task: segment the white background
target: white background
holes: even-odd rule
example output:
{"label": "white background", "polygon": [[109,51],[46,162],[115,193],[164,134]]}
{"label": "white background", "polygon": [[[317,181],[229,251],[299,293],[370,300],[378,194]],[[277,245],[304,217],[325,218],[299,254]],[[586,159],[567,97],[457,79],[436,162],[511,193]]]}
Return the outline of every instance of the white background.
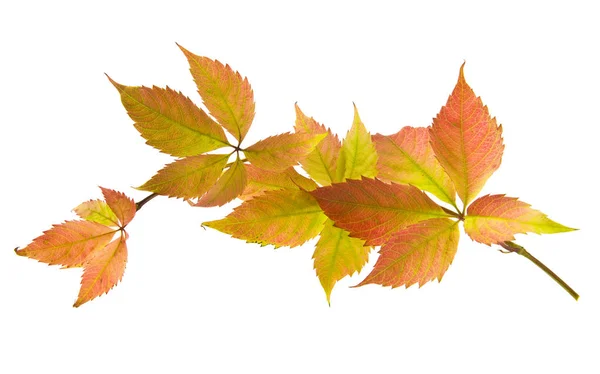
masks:
{"label": "white background", "polygon": [[[447,373],[600,373],[600,304],[598,236],[599,91],[598,14],[591,2],[486,3],[482,2],[352,2],[253,2],[209,1],[111,2],[11,1],[0,6],[1,183],[0,288],[0,373],[249,372],[276,373],[365,373],[370,372]],[[168,85],[199,101],[185,60],[175,41],[195,53],[225,61],[250,79],[258,106],[255,121],[245,144],[293,128],[294,103],[342,136],[351,126],[353,101],[370,131],[391,134],[405,125],[428,126],[455,85],[460,65],[466,60],[465,77],[504,128],[505,152],[501,168],[489,181],[482,193],[503,193],[523,199],[565,225],[581,229],[575,233],[521,236],[518,240],[582,294],[578,303],[523,257],[502,254],[463,236],[454,262],[441,283],[392,290],[373,285],[350,290],[366,273],[341,281],[334,290],[330,308],[312,268],[313,240],[302,247],[277,249],[247,244],[215,231],[200,229],[201,222],[225,216],[236,203],[217,209],[194,209],[175,199],[157,198],[143,209],[129,227],[129,263],[122,283],[109,293],[77,309],[71,307],[78,293],[80,270],[62,270],[14,255],[13,247],[24,246],[54,223],[74,218],[70,210],[84,200],[100,197],[99,185],[123,191],[139,201],[146,194],[133,190],[171,159],[143,143],[104,72],[125,85]]]}

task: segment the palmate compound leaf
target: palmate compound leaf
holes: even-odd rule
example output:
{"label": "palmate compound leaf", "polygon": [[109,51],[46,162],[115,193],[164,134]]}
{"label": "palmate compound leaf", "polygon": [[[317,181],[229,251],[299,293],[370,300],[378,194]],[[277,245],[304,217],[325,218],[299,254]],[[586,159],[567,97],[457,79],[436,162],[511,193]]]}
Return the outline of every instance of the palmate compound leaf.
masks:
{"label": "palmate compound leaf", "polygon": [[[74,210],[84,221],[67,221],[46,231],[25,248],[15,250],[16,254],[54,265],[61,265],[65,268],[76,267],[84,267],[84,272],[82,279],[82,284],[78,298],[74,305],[76,307],[112,289],[122,277],[127,259],[126,239],[127,235],[124,229],[127,224],[131,222],[136,212],[136,204],[123,193],[100,187],[106,201],[92,200],[79,205]],[[120,233],[118,239],[111,242],[116,233]]]}
{"label": "palmate compound leaf", "polygon": [[247,182],[247,177],[245,165],[238,157],[219,178],[215,184],[208,190],[206,194],[199,199],[193,206],[206,207],[221,206],[231,201],[240,195],[245,189]]}
{"label": "palmate compound leaf", "polygon": [[315,199],[308,192],[301,190],[289,190],[284,189],[278,190],[266,191],[262,194],[244,202],[225,218],[220,220],[205,222],[204,225],[248,242],[264,245],[272,244],[276,247],[285,246],[294,247],[300,245],[319,234],[323,228],[326,218]]}
{"label": "palmate compound leaf", "polygon": [[417,128],[405,126],[398,133],[387,136],[376,134],[372,136],[378,155],[377,168],[379,172],[378,178],[402,184],[409,184],[431,193],[443,201],[455,206],[455,199],[456,193],[452,182],[436,158],[431,147],[428,128]]}
{"label": "palmate compound leaf", "polygon": [[278,135],[272,136],[262,140],[249,147],[244,150],[244,154],[250,163],[264,170],[280,172],[295,165],[313,151],[319,142],[325,138],[326,134],[290,133],[284,133]]}
{"label": "palmate compound leaf", "polygon": [[313,256],[316,273],[325,292],[329,304],[331,293],[336,283],[347,275],[351,275],[361,270],[368,260],[370,247],[364,245],[364,240],[350,237],[348,232],[342,229],[335,227],[333,221],[327,219],[316,246]]}
{"label": "palmate compound leaf", "polygon": [[338,179],[337,172],[337,162],[341,147],[341,143],[336,135],[322,125],[318,123],[312,118],[305,115],[296,104],[295,106],[296,114],[295,132],[299,133],[318,134],[326,134],[324,138],[307,157],[301,160],[300,163],[309,176],[322,186],[326,186],[336,182],[342,182],[342,178]]}
{"label": "palmate compound leaf", "polygon": [[166,153],[176,157],[183,157],[197,155],[229,145],[224,132],[222,128],[188,98],[182,94],[171,89],[124,86],[108,78],[120,93],[122,102],[132,120],[135,122],[134,126],[147,141],[146,143]]}
{"label": "palmate compound leaf", "polygon": [[459,236],[458,221],[446,218],[437,218],[416,223],[396,232],[379,250],[380,255],[372,271],[358,286],[373,283],[385,286],[398,287],[403,285],[407,287],[417,283],[421,286],[425,283],[437,278],[439,282],[451,263],[457,251]]}
{"label": "palmate compound leaf", "polygon": [[387,184],[377,179],[363,178],[360,180],[348,180],[344,183],[338,183],[325,187],[321,187],[309,193],[314,196],[325,213],[338,227],[348,231],[352,237],[356,237],[366,241],[366,245],[373,246],[382,245],[396,232],[409,225],[432,218],[448,217],[449,215],[423,192],[412,185]]}
{"label": "palmate compound leaf", "polygon": [[243,200],[247,200],[269,190],[289,189],[296,190],[303,189],[309,191],[313,190],[318,187],[315,182],[299,174],[295,169],[291,167],[281,172],[267,171],[256,167],[251,164],[245,164],[247,175],[247,184],[243,192],[239,197]]}
{"label": "palmate compound leaf", "polygon": [[464,223],[465,232],[475,241],[489,245],[514,240],[514,234],[530,232],[540,234],[544,234],[566,232],[575,230],[550,220],[545,214],[537,210],[532,209],[529,204],[520,201],[516,198],[507,197],[503,195],[486,195],[475,200],[468,208]]}
{"label": "palmate compound leaf", "polygon": [[178,45],[187,58],[190,66],[190,70],[204,104],[214,118],[241,143],[251,126],[255,112],[255,106],[252,89],[247,79],[242,77],[238,72],[234,72],[229,65],[223,65],[219,61],[196,55]]}
{"label": "palmate compound leaf", "polygon": [[504,148],[502,136],[502,127],[497,124],[495,118],[491,118],[487,108],[468,85],[463,74],[464,63],[460,70],[459,79],[446,104],[434,120],[430,130],[431,144],[437,158],[453,182],[459,196],[466,207],[481,190],[487,180],[500,165]]}
{"label": "palmate compound leaf", "polygon": [[204,155],[192,156],[176,160],[172,163],[167,165],[148,181],[138,188],[139,189],[171,197],[181,198],[185,199],[198,198],[202,196],[214,185],[221,175],[223,170],[227,163],[229,155],[210,155]]}
{"label": "palmate compound leaf", "polygon": [[356,106],[354,106],[354,118],[353,123],[342,144],[337,164],[337,180],[342,181],[349,179],[360,179],[362,176],[371,178],[377,176],[377,153],[372,141],[371,137],[359,116]]}

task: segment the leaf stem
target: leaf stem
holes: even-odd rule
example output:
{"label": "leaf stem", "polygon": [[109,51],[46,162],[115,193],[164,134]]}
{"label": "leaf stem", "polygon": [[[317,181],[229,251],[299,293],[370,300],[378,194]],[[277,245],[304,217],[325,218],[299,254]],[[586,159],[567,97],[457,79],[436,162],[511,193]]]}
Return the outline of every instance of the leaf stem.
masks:
{"label": "leaf stem", "polygon": [[157,196],[159,195],[155,193],[153,193],[138,202],[136,202],[136,211],[138,211],[148,202]]}
{"label": "leaf stem", "polygon": [[576,300],[578,300],[579,296],[577,292],[572,289],[572,288],[550,269],[540,261],[532,255],[523,247],[512,242],[508,241],[507,242],[499,243],[499,245],[509,252],[516,253],[523,256],[531,261],[548,275],[556,282]]}

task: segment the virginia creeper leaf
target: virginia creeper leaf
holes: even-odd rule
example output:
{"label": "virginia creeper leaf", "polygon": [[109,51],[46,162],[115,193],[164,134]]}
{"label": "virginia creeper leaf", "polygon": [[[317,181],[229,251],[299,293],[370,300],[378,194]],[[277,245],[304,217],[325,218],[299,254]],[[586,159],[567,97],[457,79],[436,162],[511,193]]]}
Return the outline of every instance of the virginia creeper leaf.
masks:
{"label": "virginia creeper leaf", "polygon": [[147,144],[175,157],[182,157],[196,155],[210,151],[229,145],[222,128],[209,117],[203,110],[199,108],[186,96],[169,88],[164,89],[156,87],[149,88],[124,86],[108,78],[120,93],[122,102],[132,120],[135,122],[134,126],[147,141]]}
{"label": "virginia creeper leaf", "polygon": [[418,282],[421,287],[424,283],[437,278],[439,282],[451,263],[457,251],[459,236],[458,221],[445,218],[438,218],[416,223],[401,230],[393,235],[380,249],[380,255],[372,271],[358,286],[373,283],[385,286],[398,287],[403,285],[408,287]]}
{"label": "virginia creeper leaf", "polygon": [[225,218],[220,220],[205,222],[204,225],[228,234],[236,238],[263,245],[271,244],[276,247],[285,246],[294,247],[300,245],[319,234],[322,229],[326,218],[315,199],[308,192],[301,190],[271,190],[244,202]]}
{"label": "virginia creeper leaf", "polygon": [[28,257],[52,265],[61,265],[66,268],[82,266],[88,256],[93,252],[107,245],[114,235],[117,230],[96,222],[84,221],[67,221],[63,223],[55,225],[49,230],[45,231],[42,235],[34,239],[32,243],[21,249],[16,250],[17,255]]}
{"label": "virginia creeper leaf", "polygon": [[326,187],[322,187],[310,192],[317,200],[320,206],[328,217],[335,222],[335,226],[348,231],[351,236],[366,240],[366,245],[375,246],[383,244],[392,234],[409,225],[426,219],[449,216],[423,192],[411,185],[387,184],[377,179],[364,178],[360,180],[348,180],[344,183],[337,183]]}
{"label": "virginia creeper leaf", "polygon": [[122,232],[119,238],[91,254],[90,258],[85,262],[80,291],[77,300],[73,306],[78,307],[84,303],[93,299],[107,292],[115,286],[122,278],[124,272],[127,259],[126,234]]}
{"label": "virginia creeper leaf", "polygon": [[368,256],[370,251],[370,247],[365,247],[363,240],[350,237],[348,232],[334,226],[331,220],[327,219],[316,246],[313,256],[315,270],[326,295],[329,304],[332,290],[336,283],[347,275],[351,275],[360,271],[368,260]]}
{"label": "virginia creeper leaf", "polygon": [[197,203],[193,204],[195,206],[208,207],[217,206],[221,206],[231,201],[240,195],[244,191],[247,181],[246,169],[244,163],[238,158],[220,177],[214,185],[210,188],[206,194],[199,199]]}
{"label": "virginia creeper leaf", "polygon": [[212,116],[239,141],[241,142],[249,130],[255,114],[255,105],[252,90],[247,78],[243,78],[238,72],[234,72],[229,65],[224,65],[218,61],[196,55],[178,45],[188,59],[190,70],[204,104]]}
{"label": "virginia creeper leaf", "polygon": [[337,164],[337,180],[342,181],[346,179],[359,179],[363,176],[368,177],[375,177],[377,173],[376,164],[377,166],[377,153],[370,136],[359,116],[356,106],[354,106],[354,120],[351,128],[343,141]]}
{"label": "virginia creeper leaf", "polygon": [[134,217],[136,212],[136,206],[135,202],[124,194],[120,192],[115,191],[111,189],[100,187],[105,199],[106,203],[114,213],[118,219],[121,228],[125,227]]}
{"label": "virginia creeper leaf", "polygon": [[434,120],[430,130],[431,144],[437,158],[454,183],[457,193],[466,207],[481,190],[487,180],[500,165],[504,148],[502,136],[502,127],[497,125],[495,118],[491,118],[487,108],[468,85],[463,74],[464,63],[460,70],[459,79],[446,104]]}
{"label": "virginia creeper leaf", "polygon": [[101,200],[91,200],[81,204],[72,210],[80,217],[88,221],[92,222],[96,222],[106,226],[113,226],[118,227],[119,225],[118,219],[115,214],[110,208],[106,202]]}
{"label": "virginia creeper leaf", "polygon": [[177,160],[172,163],[167,165],[148,181],[137,189],[148,191],[167,196],[188,199],[201,197],[214,185],[221,175],[223,170],[227,163],[229,155],[204,155],[192,156]]}
{"label": "virginia creeper leaf", "polygon": [[544,234],[566,232],[575,230],[550,220],[543,212],[532,209],[529,204],[520,201],[516,198],[507,197],[502,195],[486,195],[475,200],[468,208],[464,224],[465,232],[475,241],[489,245],[514,240],[514,234],[530,232],[540,234]]}
{"label": "virginia creeper leaf", "polygon": [[258,142],[244,150],[244,154],[249,161],[254,165],[262,169],[270,171],[282,171],[296,164],[314,150],[316,145],[327,135],[325,134],[289,133],[285,133],[272,136]]}
{"label": "virginia creeper leaf", "polygon": [[314,190],[317,186],[313,181],[299,174],[295,169],[290,167],[282,172],[267,171],[256,167],[251,164],[246,164],[247,178],[247,184],[245,189],[240,198],[246,200],[268,190],[289,189],[297,190],[301,188],[308,191]]}
{"label": "virginia creeper leaf", "polygon": [[303,132],[311,134],[326,134],[325,138],[322,140],[308,156],[300,161],[303,168],[316,182],[322,185],[329,185],[335,182],[340,182],[343,180],[337,178],[337,160],[341,148],[341,144],[337,136],[310,117],[306,116],[297,105],[295,105],[296,113],[296,117],[295,132]]}
{"label": "virginia creeper leaf", "polygon": [[429,128],[416,128],[407,126],[402,128],[398,133],[388,136],[377,134],[372,136],[378,155],[378,161],[377,166],[379,178],[402,184],[411,184],[421,189],[431,193],[445,202],[455,205],[455,191],[453,183],[435,157],[429,141]]}

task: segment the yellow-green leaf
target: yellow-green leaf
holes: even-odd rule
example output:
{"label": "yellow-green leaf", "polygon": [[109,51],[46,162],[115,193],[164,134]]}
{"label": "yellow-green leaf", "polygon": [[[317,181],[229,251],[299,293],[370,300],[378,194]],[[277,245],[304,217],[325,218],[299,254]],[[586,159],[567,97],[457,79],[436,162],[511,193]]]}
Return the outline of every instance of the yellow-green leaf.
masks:
{"label": "yellow-green leaf", "polygon": [[221,206],[231,201],[240,195],[244,191],[247,181],[247,176],[244,163],[238,158],[221,176],[217,181],[215,185],[211,187],[205,195],[200,198],[194,206],[208,207],[217,206]]}
{"label": "yellow-green leaf", "polygon": [[250,163],[262,169],[273,171],[282,171],[296,164],[314,150],[316,145],[327,135],[323,134],[291,133],[284,133],[278,135],[272,136],[258,142],[244,150],[244,154]]}
{"label": "yellow-green leaf", "polygon": [[370,136],[359,116],[356,106],[354,108],[354,118],[352,126],[343,142],[337,165],[337,177],[338,181],[342,181],[346,179],[359,179],[363,176],[371,178],[377,176],[377,153]]}
{"label": "yellow-green leaf", "polygon": [[132,120],[135,122],[134,126],[147,141],[146,143],[166,153],[176,157],[183,157],[201,154],[210,151],[229,145],[222,128],[209,117],[203,110],[199,108],[186,96],[169,88],[164,89],[157,87],[134,87],[122,85],[108,78],[120,93],[122,102]]}
{"label": "yellow-green leaf", "polygon": [[287,189],[298,190],[301,188],[308,191],[314,190],[317,186],[315,182],[301,175],[293,168],[289,168],[282,172],[266,171],[250,164],[246,164],[247,178],[247,184],[245,189],[240,198],[246,200],[266,191],[272,190]]}
{"label": "yellow-green leaf", "polygon": [[199,155],[179,159],[168,165],[167,165],[148,181],[137,189],[148,191],[167,196],[188,199],[201,197],[214,185],[221,175],[223,170],[227,163],[229,155]]}
{"label": "yellow-green leaf", "polygon": [[88,221],[93,222],[99,223],[106,226],[119,226],[118,220],[114,212],[110,208],[106,202],[101,200],[90,200],[79,205],[72,210],[80,217]]}
{"label": "yellow-green leaf", "polygon": [[327,219],[316,246],[313,256],[316,273],[325,292],[329,304],[332,290],[336,283],[347,275],[351,275],[361,270],[367,261],[370,250],[370,247],[364,245],[364,241],[360,239],[350,237],[348,232],[333,225],[333,221]]}
{"label": "yellow-green leaf", "polygon": [[273,190],[246,201],[236,208],[226,218],[215,221],[205,222],[204,225],[228,234],[236,238],[263,245],[285,246],[294,247],[300,245],[319,234],[323,228],[326,218],[315,199],[307,191],[297,190]]}
{"label": "yellow-green leaf", "polygon": [[238,72],[234,72],[229,65],[224,65],[218,61],[206,57],[198,56],[179,46],[188,60],[190,66],[190,70],[204,104],[212,116],[239,141],[241,142],[247,133],[253,121],[255,110],[253,92],[247,78],[243,78]]}

